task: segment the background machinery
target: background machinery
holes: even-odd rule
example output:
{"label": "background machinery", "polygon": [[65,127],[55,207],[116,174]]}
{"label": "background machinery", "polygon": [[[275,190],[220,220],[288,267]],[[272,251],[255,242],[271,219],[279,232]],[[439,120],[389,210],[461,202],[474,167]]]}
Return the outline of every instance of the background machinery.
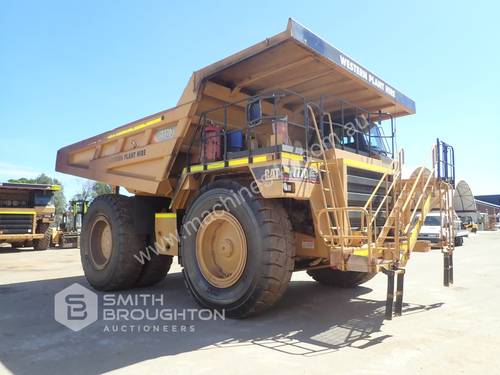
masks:
{"label": "background machinery", "polygon": [[80,235],[84,216],[87,211],[89,202],[86,200],[79,199],[81,200],[73,200],[69,202],[69,209],[61,215],[57,228],[54,228],[51,239],[51,246],[55,248],[56,244],[59,248],[80,248]]}
{"label": "background machinery", "polygon": [[55,213],[54,200],[54,192],[60,190],[60,185],[33,184],[12,183],[0,183],[0,243],[9,243],[14,247],[32,246],[37,250],[45,250],[49,247]]}
{"label": "background machinery", "polygon": [[[291,19],[285,31],[194,73],[175,107],[63,148],[57,154],[56,171],[92,179],[127,189],[133,196],[113,194],[96,197],[84,218],[81,239],[81,256],[85,274],[92,287],[101,290],[114,290],[151,285],[164,279],[175,256],[179,258],[188,289],[199,304],[209,308],[224,309],[227,316],[241,318],[264,311],[278,301],[285,291],[293,271],[304,270],[317,282],[334,287],[354,287],[383,272],[388,278],[387,318],[401,314],[405,266],[414,251],[429,251],[431,242],[417,238],[428,211],[436,209],[453,223],[451,194],[454,183],[454,153],[452,147],[439,140],[432,149],[429,166],[418,168],[409,179],[402,176],[404,153],[395,148],[395,119],[415,112],[415,103],[376,75],[299,24]],[[453,227],[443,242],[445,286],[453,282]]]}

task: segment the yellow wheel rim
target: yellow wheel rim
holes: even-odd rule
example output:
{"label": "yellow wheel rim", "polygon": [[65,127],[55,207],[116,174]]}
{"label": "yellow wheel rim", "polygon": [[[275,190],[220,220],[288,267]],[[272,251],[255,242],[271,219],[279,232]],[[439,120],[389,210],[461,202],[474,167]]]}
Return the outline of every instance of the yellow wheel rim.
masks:
{"label": "yellow wheel rim", "polygon": [[209,283],[218,288],[228,288],[234,285],[240,278],[243,273],[247,259],[247,246],[246,237],[242,227],[236,218],[231,214],[225,211],[214,211],[205,217],[201,224],[196,237],[196,254],[198,265],[204,277]]}
{"label": "yellow wheel rim", "polygon": [[111,227],[107,219],[103,216],[99,216],[95,220],[91,230],[90,253],[91,259],[94,265],[98,269],[103,269],[108,263],[111,257],[113,244]]}

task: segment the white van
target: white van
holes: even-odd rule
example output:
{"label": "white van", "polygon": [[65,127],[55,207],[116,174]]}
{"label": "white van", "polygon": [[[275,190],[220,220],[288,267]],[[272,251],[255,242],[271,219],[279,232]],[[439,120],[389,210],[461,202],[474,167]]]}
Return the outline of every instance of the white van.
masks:
{"label": "white van", "polygon": [[[449,228],[446,216],[442,215],[438,212],[430,212],[426,217],[418,237],[419,240],[423,240],[430,241],[433,246],[437,247],[441,246],[442,242],[447,236]],[[461,220],[455,214],[454,223],[453,221],[455,236],[455,246],[463,246],[464,238],[468,236],[468,232],[463,227]],[[441,220],[443,221],[441,226]]]}

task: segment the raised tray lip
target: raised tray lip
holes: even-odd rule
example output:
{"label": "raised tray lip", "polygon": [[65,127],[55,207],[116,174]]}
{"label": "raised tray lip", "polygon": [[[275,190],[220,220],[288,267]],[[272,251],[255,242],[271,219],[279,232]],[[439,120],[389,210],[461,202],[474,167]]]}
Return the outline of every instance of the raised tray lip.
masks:
{"label": "raised tray lip", "polygon": [[285,31],[279,33],[262,41],[203,68],[194,73],[195,83],[196,88],[201,82],[212,77],[222,71],[235,65],[283,42],[292,40],[313,53],[327,63],[341,69],[354,79],[361,82],[371,89],[373,89],[394,103],[402,106],[407,114],[414,114],[416,111],[416,105],[414,101],[393,86],[389,84],[379,76],[369,70],[348,55],[333,46],[325,40],[302,25],[290,17]]}

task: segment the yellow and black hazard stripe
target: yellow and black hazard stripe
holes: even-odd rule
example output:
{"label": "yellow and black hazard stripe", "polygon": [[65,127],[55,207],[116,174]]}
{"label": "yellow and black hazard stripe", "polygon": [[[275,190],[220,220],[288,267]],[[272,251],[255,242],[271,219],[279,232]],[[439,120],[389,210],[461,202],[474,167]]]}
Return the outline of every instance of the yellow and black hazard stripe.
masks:
{"label": "yellow and black hazard stripe", "polygon": [[[271,154],[258,155],[234,159],[230,159],[226,161],[219,161],[202,164],[195,164],[183,169],[183,174],[188,173],[196,173],[222,169],[230,167],[240,167],[275,160],[281,160],[285,162],[293,161],[298,162],[311,162],[310,166],[318,168],[321,162],[316,159],[312,159],[307,160],[305,156],[299,154],[295,154],[287,152],[281,152],[279,158],[274,158],[275,154]],[[346,166],[375,172],[391,174],[395,172],[391,168],[379,165],[367,163],[362,161],[344,158],[343,161]]]}
{"label": "yellow and black hazard stripe", "polygon": [[[212,162],[204,164],[200,164],[192,165],[188,167],[183,169],[183,173],[195,173],[208,171],[222,169],[230,167],[240,167],[270,161],[276,159],[273,158],[274,154],[265,154],[263,155],[258,155],[226,160],[228,161],[220,161]],[[296,161],[304,162],[305,160],[304,156],[296,154],[285,152],[281,152],[281,159],[286,159]]]}

